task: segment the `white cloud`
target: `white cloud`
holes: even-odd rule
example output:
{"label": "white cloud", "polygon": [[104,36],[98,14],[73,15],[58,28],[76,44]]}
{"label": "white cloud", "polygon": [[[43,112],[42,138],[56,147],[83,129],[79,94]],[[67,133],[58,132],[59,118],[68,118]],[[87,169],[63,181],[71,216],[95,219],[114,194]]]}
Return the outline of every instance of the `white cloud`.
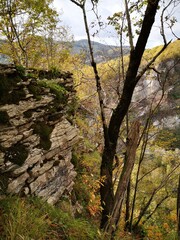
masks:
{"label": "white cloud", "polygon": [[[86,35],[84,26],[82,13],[81,9],[69,0],[54,0],[54,5],[57,9],[59,11],[64,13],[60,16],[60,17],[63,22],[63,24],[69,26],[73,35],[74,35],[75,40],[82,39],[86,38]],[[112,14],[121,10],[123,6],[124,5],[121,5],[123,1],[117,0],[99,0],[99,9],[98,14],[102,16],[102,21],[106,21],[108,16],[112,15]],[[114,44],[118,43],[118,40],[116,38],[116,34],[113,28],[111,27],[107,27],[104,31],[100,31],[100,32],[93,40],[99,41],[103,43]],[[162,38],[160,34],[159,33],[159,28],[157,28],[157,24],[156,22],[153,28],[147,47],[151,47],[162,44]],[[176,12],[176,17],[178,21],[179,22],[175,24],[175,33],[180,35],[180,17],[179,13],[180,7]],[[94,16],[90,10],[90,7],[88,7],[88,18],[89,22],[93,21],[95,17]],[[168,40],[172,39],[172,36],[169,31],[167,31],[168,35]],[[95,28],[94,28],[90,31],[95,32]],[[156,19],[160,18],[157,15]]]}

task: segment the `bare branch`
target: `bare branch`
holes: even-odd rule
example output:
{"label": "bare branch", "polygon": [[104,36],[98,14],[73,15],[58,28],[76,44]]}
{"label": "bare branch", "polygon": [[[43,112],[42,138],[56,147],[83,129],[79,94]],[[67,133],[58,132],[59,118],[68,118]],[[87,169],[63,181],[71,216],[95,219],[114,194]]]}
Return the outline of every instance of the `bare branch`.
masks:
{"label": "bare branch", "polygon": [[162,48],[151,60],[141,71],[137,76],[136,78],[136,82],[138,82],[140,79],[149,68],[152,64],[152,63],[156,62],[155,61],[160,55],[168,46],[171,42],[172,41],[169,42],[162,47]]}
{"label": "bare branch", "polygon": [[134,225],[134,228],[138,226],[139,223],[149,207],[154,197],[157,193],[158,192],[161,190],[171,177],[174,173],[180,166],[180,163],[174,167],[170,173],[166,175],[159,185],[159,186],[154,189],[151,196],[147,202],[144,207],[141,211],[138,217],[138,219]]}
{"label": "bare branch", "polygon": [[86,0],[83,0],[79,2],[74,0],[69,0],[72,2],[78,6],[78,7],[83,8],[85,4]]}
{"label": "bare branch", "polygon": [[167,43],[167,42],[164,29],[164,14],[167,9],[172,3],[174,0],[170,0],[168,4],[166,5],[162,11],[161,16],[161,31],[160,32],[163,38],[165,46]]}
{"label": "bare branch", "polygon": [[144,225],[152,216],[160,206],[170,195],[168,194],[164,196],[159,202],[154,209],[146,218],[142,223]]}
{"label": "bare branch", "polygon": [[140,178],[139,177],[138,182],[142,181],[144,178],[145,177],[151,173],[159,167],[155,167],[153,168],[147,172]]}
{"label": "bare branch", "polygon": [[132,52],[134,50],[133,37],[131,24],[131,20],[129,12],[128,4],[127,0],[125,0],[126,15],[127,16],[128,30],[129,39],[131,50]]}

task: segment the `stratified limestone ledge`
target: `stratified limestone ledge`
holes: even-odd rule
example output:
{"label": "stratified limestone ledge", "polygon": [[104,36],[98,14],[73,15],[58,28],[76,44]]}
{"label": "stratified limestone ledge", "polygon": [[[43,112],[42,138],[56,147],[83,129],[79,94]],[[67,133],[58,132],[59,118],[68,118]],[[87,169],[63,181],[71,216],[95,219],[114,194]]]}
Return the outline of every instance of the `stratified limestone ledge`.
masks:
{"label": "stratified limestone ledge", "polygon": [[[23,89],[25,94],[15,105],[10,98],[5,104],[5,97],[0,98],[0,170],[1,194],[8,193],[26,195],[35,195],[41,197],[50,203],[55,204],[64,193],[71,192],[72,190],[76,173],[71,162],[73,146],[78,142],[78,130],[66,119],[66,106],[60,103],[61,107],[61,111],[55,119],[52,116],[52,112],[49,111],[49,107],[53,108],[54,100],[54,95],[42,87],[41,96],[38,100],[28,91],[28,87],[33,80],[25,78],[25,80],[21,79],[16,83],[10,91],[16,90],[18,94],[18,88]],[[3,71],[3,66],[0,66],[0,75],[6,78],[12,80],[14,75],[17,77],[16,69],[12,66],[5,66]],[[67,89],[72,89],[72,77],[67,75],[66,78],[61,77],[61,81],[66,89],[67,81]],[[74,94],[74,90],[69,93],[69,98],[73,100]]]}

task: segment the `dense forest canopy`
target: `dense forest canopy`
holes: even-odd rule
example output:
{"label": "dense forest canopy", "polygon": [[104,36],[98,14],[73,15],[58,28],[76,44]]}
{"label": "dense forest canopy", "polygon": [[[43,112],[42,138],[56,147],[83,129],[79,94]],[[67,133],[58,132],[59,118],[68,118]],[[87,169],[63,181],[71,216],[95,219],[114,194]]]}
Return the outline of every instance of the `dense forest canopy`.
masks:
{"label": "dense forest canopy", "polygon": [[18,65],[22,65],[28,67],[36,67],[42,68],[49,69],[56,66],[55,62],[59,62],[68,57],[69,42],[71,41],[72,37],[67,28],[60,24],[60,20],[57,12],[52,6],[52,1],[48,0],[42,1],[37,4],[37,1],[6,1],[2,0],[0,3],[1,10],[0,19],[1,26],[0,29],[1,37],[6,41],[4,46],[1,45],[1,52],[10,56],[13,62]]}

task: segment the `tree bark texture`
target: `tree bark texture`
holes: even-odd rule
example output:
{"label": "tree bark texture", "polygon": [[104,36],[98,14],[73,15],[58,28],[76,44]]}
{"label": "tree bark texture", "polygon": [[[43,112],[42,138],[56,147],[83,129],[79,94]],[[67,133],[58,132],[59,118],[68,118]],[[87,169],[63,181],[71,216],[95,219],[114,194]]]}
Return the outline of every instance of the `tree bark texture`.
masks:
{"label": "tree bark texture", "polygon": [[179,176],[179,182],[178,187],[177,202],[177,230],[178,240],[180,240],[180,174]]}
{"label": "tree bark texture", "polygon": [[130,200],[131,186],[131,180],[130,178],[128,185],[126,193],[126,205],[125,220],[125,226],[124,228],[126,232],[129,228],[130,213]]}
{"label": "tree bark texture", "polygon": [[117,228],[118,223],[120,218],[122,205],[124,198],[129,182],[135,161],[136,151],[138,146],[139,134],[140,123],[137,121],[135,122],[134,122],[128,135],[127,149],[126,152],[126,161],[125,161],[121,176],[120,177],[117,189],[114,200],[114,204],[110,215],[106,225],[105,227],[105,231],[111,235],[112,235]]}

